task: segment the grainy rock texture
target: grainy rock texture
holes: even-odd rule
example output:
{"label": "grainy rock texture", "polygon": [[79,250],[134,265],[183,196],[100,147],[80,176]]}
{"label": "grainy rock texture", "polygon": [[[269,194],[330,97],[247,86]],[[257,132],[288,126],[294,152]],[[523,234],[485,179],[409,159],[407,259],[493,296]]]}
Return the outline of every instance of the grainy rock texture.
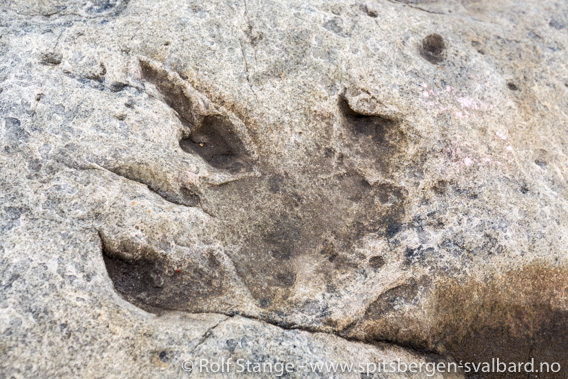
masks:
{"label": "grainy rock texture", "polygon": [[206,378],[211,374],[184,371],[183,362],[242,358],[257,362],[293,362],[291,377],[363,377],[359,371],[339,373],[310,372],[306,367],[315,362],[413,362],[510,360],[559,362],[568,370],[568,157],[568,3],[560,0],[381,0],[307,1],[90,0],[0,0],[0,365],[1,377],[173,377],[183,375]]}

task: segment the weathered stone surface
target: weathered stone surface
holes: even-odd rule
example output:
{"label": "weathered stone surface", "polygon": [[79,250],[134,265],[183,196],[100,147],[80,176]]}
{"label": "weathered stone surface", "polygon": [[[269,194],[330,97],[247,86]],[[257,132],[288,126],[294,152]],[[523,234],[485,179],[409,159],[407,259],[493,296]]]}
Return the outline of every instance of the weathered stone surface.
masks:
{"label": "weathered stone surface", "polygon": [[[485,361],[497,356],[504,360],[560,362],[567,369],[568,327],[567,205],[568,4],[558,1],[289,1],[275,2],[107,0],[95,1],[0,1],[0,145],[1,367],[6,376],[173,376],[183,374],[181,362],[202,358],[235,357],[300,364],[346,360],[424,362],[434,359]],[[308,371],[297,370],[291,376],[306,376]]]}

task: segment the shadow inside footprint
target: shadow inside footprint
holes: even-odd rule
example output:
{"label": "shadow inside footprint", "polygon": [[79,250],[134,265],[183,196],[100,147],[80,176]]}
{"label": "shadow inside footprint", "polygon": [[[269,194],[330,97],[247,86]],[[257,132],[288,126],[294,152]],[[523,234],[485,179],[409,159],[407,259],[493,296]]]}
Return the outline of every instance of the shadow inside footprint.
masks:
{"label": "shadow inside footprint", "polygon": [[192,132],[188,137],[181,140],[180,145],[183,150],[189,153],[193,153],[202,157],[207,163],[216,168],[228,170],[232,172],[237,172],[249,167],[246,157],[245,149],[240,139],[232,132],[230,122],[220,116],[207,116],[195,131]]}

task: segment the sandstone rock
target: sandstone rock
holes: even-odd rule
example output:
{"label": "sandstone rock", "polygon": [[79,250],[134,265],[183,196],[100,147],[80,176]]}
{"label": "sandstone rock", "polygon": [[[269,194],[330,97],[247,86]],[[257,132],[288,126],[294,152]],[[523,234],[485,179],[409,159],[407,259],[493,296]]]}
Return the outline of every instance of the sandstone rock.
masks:
{"label": "sandstone rock", "polygon": [[[225,2],[124,0],[0,2],[2,34],[0,40],[0,154],[1,366],[6,376],[168,376],[209,374],[184,371],[182,363],[203,359],[239,358],[262,362],[293,362],[292,377],[327,376],[304,369],[314,362],[354,361],[356,365],[381,362],[490,361],[492,357],[518,362],[533,359],[568,366],[567,174],[567,4],[556,1],[339,1]],[[359,371],[336,376],[360,377]]]}

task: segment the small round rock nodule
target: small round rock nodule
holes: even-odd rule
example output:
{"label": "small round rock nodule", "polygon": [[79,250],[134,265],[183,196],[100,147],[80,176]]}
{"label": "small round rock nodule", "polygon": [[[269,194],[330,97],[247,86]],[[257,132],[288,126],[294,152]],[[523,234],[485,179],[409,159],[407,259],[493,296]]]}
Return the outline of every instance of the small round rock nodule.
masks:
{"label": "small round rock nodule", "polygon": [[441,62],[445,59],[446,45],[444,40],[442,36],[438,34],[434,33],[427,36],[423,39],[420,48],[420,53],[425,59],[434,64],[437,64]]}

